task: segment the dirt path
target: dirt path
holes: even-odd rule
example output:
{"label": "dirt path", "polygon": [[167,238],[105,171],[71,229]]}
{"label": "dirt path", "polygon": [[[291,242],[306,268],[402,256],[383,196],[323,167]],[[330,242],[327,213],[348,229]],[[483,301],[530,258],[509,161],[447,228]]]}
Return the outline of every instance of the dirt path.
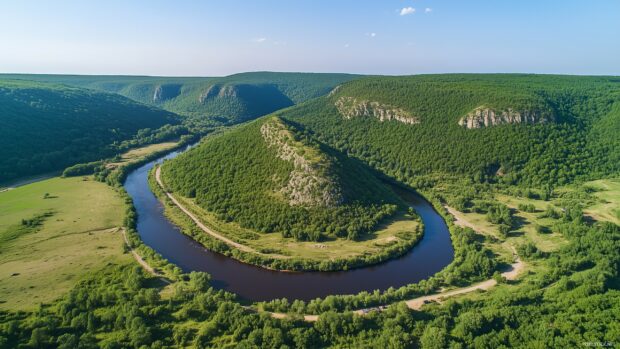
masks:
{"label": "dirt path", "polygon": [[[434,294],[406,300],[405,303],[410,309],[419,310],[425,304],[432,302],[436,302],[440,303],[448,298],[459,295],[470,293],[479,290],[487,290],[497,285],[497,281],[493,279],[489,279],[467,287],[455,289]],[[501,273],[502,277],[508,280],[516,280],[525,267],[524,263],[518,256],[514,247],[509,246],[513,253],[514,262],[506,270]],[[455,224],[463,227],[467,227],[476,230],[475,226],[460,216],[459,212],[448,206],[444,206],[455,219]],[[373,307],[357,310],[352,312],[358,315],[364,315],[372,311],[382,311],[387,305]],[[310,322],[318,321],[319,315],[304,315],[304,320]],[[270,313],[272,317],[280,319],[286,318],[289,315],[282,313]]]}
{"label": "dirt path", "polygon": [[[423,305],[433,301],[440,303],[449,298],[455,296],[473,292],[479,290],[487,290],[493,287],[498,283],[493,278],[470,286],[466,287],[415,298],[405,301],[405,303],[410,309],[419,310]],[[525,265],[517,256],[515,262],[511,264],[510,268],[502,273],[500,274],[507,280],[515,280],[523,269]],[[383,305],[354,311],[352,312],[358,315],[364,315],[373,311],[381,311],[385,309],[387,305]],[[305,321],[310,322],[318,321],[320,315],[304,315],[303,317]],[[288,317],[289,315],[284,313],[270,312],[269,313],[272,317],[278,319],[283,319]]]}
{"label": "dirt path", "polygon": [[126,234],[126,230],[123,228],[119,228],[123,236],[126,245],[130,248],[130,252],[136,261],[150,274],[161,279],[165,283],[169,284],[172,282],[163,275],[159,273],[146,262],[133,248],[131,248]]}
{"label": "dirt path", "polygon": [[[471,286],[452,290],[435,294],[412,299],[405,302],[409,308],[418,310],[426,303],[433,301],[441,303],[444,300],[453,296],[464,294],[479,290],[488,290],[497,284],[497,281],[493,279],[489,279]],[[524,268],[524,264],[519,257],[515,255],[515,262],[505,271],[500,274],[507,280],[515,280]]]}
{"label": "dirt path", "polygon": [[464,219],[458,211],[451,207],[444,204],[444,208],[454,217],[454,222],[457,226],[470,228],[475,231],[479,231],[475,225]]}
{"label": "dirt path", "polygon": [[237,248],[242,251],[247,252],[260,254],[259,252],[245,245],[241,244],[229,239],[214,231],[206,226],[193,214],[178,201],[171,193],[167,192],[161,180],[161,168],[162,167],[158,166],[155,173],[155,177],[157,182],[160,187],[164,192],[169,199],[180,209],[200,228],[205,232],[213,237],[222,241],[228,244]]}

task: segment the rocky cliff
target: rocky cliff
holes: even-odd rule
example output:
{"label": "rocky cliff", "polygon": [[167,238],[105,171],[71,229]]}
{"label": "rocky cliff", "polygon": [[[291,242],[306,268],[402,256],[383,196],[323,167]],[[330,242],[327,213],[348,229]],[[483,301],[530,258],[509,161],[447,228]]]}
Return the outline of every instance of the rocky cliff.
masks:
{"label": "rocky cliff", "polygon": [[287,184],[280,190],[291,206],[324,207],[332,207],[343,203],[343,196],[335,180],[328,175],[330,171],[330,162],[324,154],[294,139],[293,135],[279,118],[272,118],[265,122],[260,129],[262,136],[269,148],[275,148],[278,158],[293,164],[294,168],[290,173]]}
{"label": "rocky cliff", "polygon": [[153,95],[153,102],[162,102],[171,99],[175,98],[180,95],[182,85],[178,84],[166,84],[162,85],[156,85]]}
{"label": "rocky cliff", "polygon": [[210,85],[204,92],[200,94],[199,99],[199,103],[204,103],[206,99],[208,99],[217,96],[220,92],[220,86],[218,85]]}
{"label": "rocky cliff", "polygon": [[546,123],[554,120],[551,114],[533,110],[522,110],[520,111],[509,108],[507,110],[497,111],[493,109],[482,106],[477,108],[459,120],[458,124],[469,129],[475,129],[506,124],[529,124]]}
{"label": "rocky cliff", "polygon": [[341,115],[347,119],[350,119],[356,117],[368,116],[377,118],[381,122],[393,120],[407,124],[415,124],[419,123],[419,119],[403,109],[373,101],[363,100],[359,100],[353,97],[342,96],[335,103],[335,105]]}
{"label": "rocky cliff", "polygon": [[199,103],[204,103],[208,99],[216,97],[218,98],[225,97],[238,97],[239,93],[245,86],[243,85],[227,85],[223,86],[217,85],[210,85],[204,92],[200,94],[199,99]]}

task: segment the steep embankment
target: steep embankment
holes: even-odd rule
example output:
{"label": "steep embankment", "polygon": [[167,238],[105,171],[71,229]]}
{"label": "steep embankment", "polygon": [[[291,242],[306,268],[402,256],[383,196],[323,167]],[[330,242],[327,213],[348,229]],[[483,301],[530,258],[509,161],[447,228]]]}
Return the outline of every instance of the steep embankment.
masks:
{"label": "steep embankment", "polygon": [[143,105],[121,96],[108,93],[44,83],[3,79],[0,83],[0,116],[2,123],[0,130],[0,182],[21,176],[25,176],[62,169],[76,163],[92,161],[113,155],[121,142],[131,139],[138,134],[147,138],[151,131],[167,124],[175,124],[181,122],[175,114]]}
{"label": "steep embankment", "polygon": [[237,74],[225,77],[204,78],[124,76],[82,76],[60,75],[4,75],[12,78],[59,83],[116,93],[140,102],[156,106],[185,116],[199,117],[204,123],[205,119],[213,125],[232,124],[252,119],[295,104],[326,94],[338,85],[358,77],[350,74],[279,73],[263,72]]}
{"label": "steep embankment", "polygon": [[242,227],[265,233],[281,233],[283,237],[292,237],[298,240],[317,241],[326,238],[337,238],[342,237],[354,240],[369,231],[384,218],[394,213],[400,201],[387,187],[382,184],[362,165],[314,141],[277,117],[268,117],[208,140],[196,148],[165,164],[162,171],[164,183],[176,194],[193,199],[198,206],[216,215],[219,220],[237,223]]}
{"label": "steep embankment", "polygon": [[534,185],[561,185],[577,179],[620,172],[620,146],[614,133],[619,127],[620,83],[612,78],[599,77],[548,76],[503,74],[499,75],[437,75],[402,77],[369,77],[346,83],[329,95],[283,112],[282,117],[300,124],[315,135],[321,141],[362,160],[388,174],[418,187],[427,187],[448,176],[468,177],[475,181],[496,181]]}

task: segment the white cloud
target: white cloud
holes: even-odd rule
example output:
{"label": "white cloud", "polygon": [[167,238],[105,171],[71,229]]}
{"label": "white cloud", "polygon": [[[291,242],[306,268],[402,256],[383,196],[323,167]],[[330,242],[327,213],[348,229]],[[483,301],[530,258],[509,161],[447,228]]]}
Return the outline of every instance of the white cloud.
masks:
{"label": "white cloud", "polygon": [[427,7],[428,8],[425,8],[424,12],[427,13],[433,12],[432,11],[432,9]]}
{"label": "white cloud", "polygon": [[367,35],[374,38],[374,36],[375,38],[377,34],[374,32],[370,32],[372,33],[368,33]]}
{"label": "white cloud", "polygon": [[347,48],[351,46],[349,45],[351,44],[347,43],[343,45],[345,46],[343,47]]}
{"label": "white cloud", "polygon": [[415,8],[411,7],[405,7],[400,10],[400,15],[402,16],[409,15],[415,13]]}
{"label": "white cloud", "polygon": [[261,38],[257,38],[253,40],[254,42],[258,43],[262,43],[268,40],[266,39],[268,38],[263,37],[259,37]]}

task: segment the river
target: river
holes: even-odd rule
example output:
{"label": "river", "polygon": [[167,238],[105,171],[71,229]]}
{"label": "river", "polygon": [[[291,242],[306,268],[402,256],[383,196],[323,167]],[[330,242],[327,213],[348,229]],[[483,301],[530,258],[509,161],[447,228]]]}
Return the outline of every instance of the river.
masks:
{"label": "river", "polygon": [[421,217],[424,223],[424,235],[417,245],[404,255],[377,265],[347,271],[331,272],[279,272],[250,265],[208,250],[184,234],[165,217],[163,205],[150,190],[148,183],[148,172],[156,163],[177,156],[180,152],[173,152],[157,160],[147,163],[130,173],[124,184],[126,190],[133,200],[138,216],[137,229],[144,243],[186,272],[193,271],[201,271],[210,273],[214,287],[236,293],[244,299],[258,301],[282,298],[307,300],[334,294],[353,294],[363,291],[384,290],[390,287],[398,287],[425,279],[436,273],[452,262],[454,254],[447,225],[443,219],[428,202],[413,192],[401,194]]}

